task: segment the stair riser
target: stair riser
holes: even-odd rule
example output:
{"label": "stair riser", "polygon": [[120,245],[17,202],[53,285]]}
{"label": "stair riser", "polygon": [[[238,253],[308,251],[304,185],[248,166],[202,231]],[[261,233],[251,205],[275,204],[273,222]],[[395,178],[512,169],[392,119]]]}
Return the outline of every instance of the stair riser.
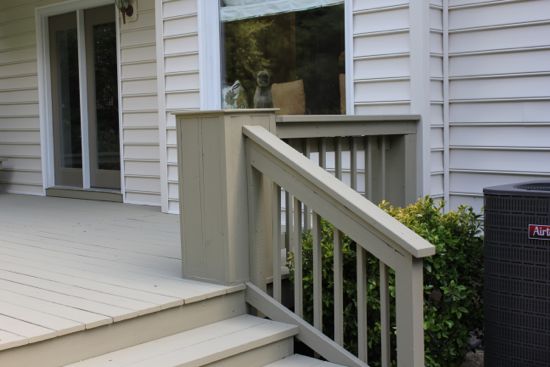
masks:
{"label": "stair riser", "polygon": [[238,292],[194,303],[106,326],[71,334],[42,342],[8,350],[0,353],[0,366],[21,367],[37,366],[44,367],[55,367],[64,365],[156,339],[199,327],[214,322],[244,314],[246,310],[243,292]]}
{"label": "stair riser", "polygon": [[[272,363],[293,354],[293,338],[288,338],[259,348],[258,348],[206,365],[209,367],[260,367],[270,363]],[[189,367],[185,365],[177,367]]]}

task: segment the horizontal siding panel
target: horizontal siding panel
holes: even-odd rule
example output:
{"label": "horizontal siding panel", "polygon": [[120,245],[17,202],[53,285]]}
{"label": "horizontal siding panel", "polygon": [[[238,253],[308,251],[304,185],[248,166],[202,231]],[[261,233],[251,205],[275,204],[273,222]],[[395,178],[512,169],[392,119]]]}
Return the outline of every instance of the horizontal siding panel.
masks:
{"label": "horizontal siding panel", "polygon": [[508,98],[514,99],[517,98],[527,98],[546,97],[550,99],[550,76],[534,76],[532,77],[524,77],[502,78],[475,80],[466,80],[454,81],[450,83],[450,99],[485,99]]}
{"label": "horizontal siding panel", "polygon": [[370,10],[388,7],[391,7],[404,5],[408,5],[409,0],[369,0],[371,1],[353,0],[353,10],[355,11]]}
{"label": "horizontal siding panel", "polygon": [[23,77],[12,77],[8,78],[0,79],[0,91],[5,91],[17,89],[33,89],[37,94],[38,86],[38,81],[36,76],[27,76]]}
{"label": "horizontal siding panel", "polygon": [[399,8],[377,12],[371,12],[354,15],[354,34],[361,33],[387,31],[398,29],[408,28],[409,24],[409,12],[408,8]]}
{"label": "horizontal siding panel", "polygon": [[122,91],[123,95],[144,93],[151,94],[157,94],[157,79],[151,78],[152,79],[140,80],[131,80],[125,81],[122,85]]}
{"label": "horizontal siding panel", "polygon": [[356,114],[360,115],[361,114],[406,114],[411,113],[410,104],[404,103],[402,104],[383,104],[361,105],[356,105],[355,110]]}
{"label": "horizontal siding panel", "polygon": [[461,205],[467,205],[473,208],[475,212],[480,213],[482,212],[483,204],[483,197],[476,197],[459,195],[455,194],[451,194],[449,202],[450,202],[450,209],[455,210]]}
{"label": "horizontal siding panel", "polygon": [[163,8],[163,13],[164,17],[173,17],[192,14],[197,12],[197,7],[196,0],[181,0],[177,1],[171,0],[173,1],[164,1]]}
{"label": "horizontal siding panel", "polygon": [[200,87],[200,79],[198,73],[189,73],[191,74],[172,75],[166,78],[165,88],[167,92],[177,91],[182,90],[198,90]]}
{"label": "horizontal siding panel", "polygon": [[354,52],[356,57],[396,53],[405,53],[410,51],[410,47],[409,32],[404,32],[402,33],[378,35],[361,36],[354,38]]}
{"label": "horizontal siding panel", "polygon": [[42,175],[40,171],[13,171],[2,169],[0,172],[0,182],[5,183],[12,183],[20,185],[33,185],[42,187]]}
{"label": "horizontal siding panel", "polygon": [[41,171],[41,162],[40,158],[15,158],[11,157],[2,163],[0,170],[1,169],[27,170]]}
{"label": "horizontal siding panel", "polygon": [[30,118],[26,117],[20,118],[15,118],[11,117],[9,118],[0,118],[0,129],[22,129],[39,128],[40,124],[38,118]]}
{"label": "horizontal siding panel", "polygon": [[550,122],[550,101],[506,101],[508,102],[470,103],[450,104],[450,122],[461,122],[467,123],[480,122]]}
{"label": "horizontal siding panel", "polygon": [[156,109],[158,105],[158,101],[157,96],[130,97],[123,96],[122,104],[123,106],[123,110],[135,110],[152,109]]}
{"label": "horizontal siding panel", "polygon": [[168,173],[167,178],[168,176],[168,181],[177,181],[178,179],[178,167],[173,165],[169,165],[168,168]]}
{"label": "horizontal siding panel", "polygon": [[452,126],[450,132],[450,142],[451,146],[475,146],[498,147],[549,147],[548,140],[550,136],[550,126],[487,126],[466,126],[462,127],[456,126]]}
{"label": "horizontal siding panel", "polygon": [[149,126],[158,124],[158,114],[155,112],[142,113],[123,113],[123,125],[128,127],[137,126]]}
{"label": "horizontal siding panel", "polygon": [[464,33],[450,34],[449,53],[503,49],[545,46],[550,43],[550,24],[544,25],[535,25],[502,29],[486,30],[473,31]]}
{"label": "horizontal siding panel", "polygon": [[464,28],[468,28],[516,23],[523,23],[550,19],[550,2],[546,0],[531,0],[527,1],[504,2],[501,4],[489,6],[470,8],[456,9],[452,10],[449,19],[449,29]]}
{"label": "horizontal siding panel", "polygon": [[0,143],[0,156],[3,157],[20,156],[24,156],[41,157],[41,148],[39,143],[31,145],[7,145]]}
{"label": "horizontal siding panel", "polygon": [[40,143],[40,131],[20,131],[14,130],[16,131],[3,130],[5,131],[0,131],[0,144],[4,142],[17,143],[24,143],[33,142]]}
{"label": "horizontal siding panel", "polygon": [[482,195],[483,188],[498,185],[511,184],[526,181],[540,179],[540,175],[518,174],[510,174],[495,172],[491,173],[477,172],[451,172],[450,179],[450,188],[452,192],[466,193]]}
{"label": "horizontal siding panel", "polygon": [[30,33],[35,31],[35,22],[33,17],[28,17],[30,18],[20,19],[20,20],[3,23],[0,23],[0,37],[5,38],[9,36],[15,36],[22,33]]}
{"label": "horizontal siding panel", "polygon": [[441,33],[437,32],[430,32],[430,51],[433,53],[442,54],[443,52],[443,37]]}
{"label": "horizontal siding panel", "polygon": [[165,73],[186,72],[198,72],[199,68],[199,58],[198,54],[192,54],[190,55],[186,55],[166,57],[165,60]]}
{"label": "horizontal siding panel", "polygon": [[0,104],[9,103],[13,103],[15,104],[23,102],[31,102],[38,103],[38,92],[35,88],[30,90],[8,91],[0,91]]}
{"label": "horizontal siding panel", "polygon": [[140,159],[155,160],[160,160],[160,151],[158,146],[138,146],[126,145],[124,148],[124,155],[125,159],[134,160]]}
{"label": "horizontal siding panel", "polygon": [[147,28],[145,29],[141,29],[123,32],[122,31],[121,38],[121,43],[125,48],[135,46],[141,46],[145,44],[155,43],[155,34],[154,29]]}
{"label": "horizontal siding panel", "polygon": [[2,64],[18,62],[33,60],[37,59],[36,51],[35,47],[30,46],[23,48],[19,48],[15,50],[0,52],[0,65]]}
{"label": "horizontal siding panel", "polygon": [[384,78],[391,77],[401,77],[410,75],[410,61],[408,56],[403,56],[399,57],[384,58],[370,59],[362,59],[355,61],[354,68],[355,78],[358,79]]}
{"label": "horizontal siding panel", "polygon": [[168,186],[168,192],[169,198],[175,200],[179,200],[179,188],[177,184],[171,183]]}
{"label": "horizontal siding panel", "polygon": [[438,152],[433,152],[432,151],[430,160],[431,166],[431,172],[441,172],[444,170],[443,161],[443,152],[436,151]]}
{"label": "horizontal siding panel", "polygon": [[430,107],[430,120],[432,124],[443,124],[443,104],[431,104]]}
{"label": "horizontal siding panel", "polygon": [[156,78],[157,71],[156,68],[156,63],[146,62],[146,63],[122,65],[121,69],[122,79],[141,77],[152,77]]}
{"label": "horizontal siding panel", "polygon": [[439,56],[434,56],[430,57],[430,76],[433,77],[439,78],[443,78],[443,58]]}
{"label": "horizontal siding panel", "polygon": [[191,17],[188,17],[176,19],[164,20],[164,28],[163,32],[164,36],[172,36],[180,34],[184,34],[197,32],[198,28],[198,19],[195,15]]}
{"label": "horizontal siding panel", "polygon": [[31,115],[38,117],[38,104],[24,104],[22,105],[5,105],[1,106],[0,111],[0,118],[7,116],[23,116],[27,117]]}
{"label": "horizontal siding panel", "polygon": [[443,128],[431,128],[431,135],[430,133],[431,139],[431,148],[443,148]]}
{"label": "horizontal siding panel", "polygon": [[157,129],[153,129],[149,130],[124,130],[123,134],[124,138],[124,144],[137,144],[141,143],[148,144],[158,144],[159,134]]}
{"label": "horizontal siding panel", "polygon": [[198,36],[194,35],[189,36],[185,36],[174,38],[169,38],[164,41],[165,54],[170,55],[170,54],[183,53],[196,52],[198,49]]}
{"label": "horizontal siding panel", "polygon": [[430,8],[430,28],[438,30],[442,30],[443,28],[442,17],[442,10],[437,8]]}
{"label": "horizontal siding panel", "polygon": [[443,101],[443,81],[436,80],[432,80],[430,84],[430,97],[432,101]]}
{"label": "horizontal siding panel", "polygon": [[180,93],[170,94],[166,96],[166,109],[196,109],[200,108],[200,96],[199,92],[193,92],[189,93]]}
{"label": "horizontal siding panel", "polygon": [[133,192],[126,192],[125,202],[131,204],[147,205],[154,206],[160,206],[160,194],[141,193]]}
{"label": "horizontal siding panel", "polygon": [[160,175],[158,162],[143,162],[125,161],[125,175],[134,175],[141,176],[139,175],[152,176],[158,176]]}
{"label": "horizontal siding panel", "polygon": [[531,73],[542,72],[550,72],[550,50],[533,50],[529,51],[491,54],[477,55],[471,55],[454,57],[450,57],[449,68],[450,77],[467,75],[472,76],[478,75],[497,74]]}
{"label": "horizontal siding panel", "polygon": [[122,49],[121,52],[121,62],[124,63],[138,62],[144,60],[155,60],[156,56],[156,46],[147,46],[130,48]]}
{"label": "horizontal siding panel", "polygon": [[443,175],[439,174],[435,175],[430,176],[430,194],[433,195],[443,195]]}
{"label": "horizontal siding panel", "polygon": [[33,75],[37,75],[37,65],[36,61],[32,61],[28,62],[23,62],[21,63],[4,65],[0,66],[0,78],[12,78],[16,76],[26,76],[30,74]]}
{"label": "horizontal siding panel", "polygon": [[156,178],[129,177],[126,177],[126,191],[138,191],[145,192],[160,193],[160,179]]}
{"label": "horizontal siding panel", "polygon": [[0,51],[8,50],[16,48],[36,46],[36,36],[34,32],[27,32],[27,33],[15,35],[7,38],[0,38]]}
{"label": "horizontal siding panel", "polygon": [[383,101],[406,100],[410,99],[410,81],[381,81],[379,82],[371,82],[367,83],[361,82],[356,82],[355,87],[355,96],[356,102]]}
{"label": "horizontal siding panel", "polygon": [[550,151],[517,151],[495,150],[477,150],[470,149],[466,150],[452,150],[450,156],[450,169],[492,170],[547,173],[550,177]]}

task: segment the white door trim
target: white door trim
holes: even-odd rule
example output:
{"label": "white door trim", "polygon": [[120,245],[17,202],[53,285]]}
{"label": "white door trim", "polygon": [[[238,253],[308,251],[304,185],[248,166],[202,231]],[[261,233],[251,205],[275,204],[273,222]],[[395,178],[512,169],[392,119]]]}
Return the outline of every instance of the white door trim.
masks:
{"label": "white door trim", "polygon": [[[43,187],[43,195],[47,188],[55,185],[54,152],[53,154],[54,143],[52,123],[52,109],[50,67],[50,56],[48,22],[50,16],[58,15],[73,11],[77,12],[79,39],[81,31],[81,17],[78,13],[84,9],[114,4],[114,0],[70,0],[61,3],[35,8],[35,17],[37,49],[39,105],[40,135],[41,144]],[[89,151],[83,142],[83,158],[84,188],[89,188],[89,164],[84,162],[85,155],[89,159]],[[85,84],[86,77],[82,78],[83,70],[79,67],[81,81],[80,86],[81,96],[80,94],[81,112],[87,105]],[[85,55],[85,51],[80,49],[86,46],[79,40],[79,62]],[[87,116],[82,118],[82,111],[80,120],[87,124]],[[87,130],[82,130],[82,136],[87,135]],[[121,191],[124,192],[123,181],[121,181]],[[122,158],[121,154],[121,174],[123,169]],[[117,37],[119,32],[119,25],[117,21]],[[117,81],[120,85],[120,73]],[[119,142],[122,146],[122,135]],[[122,123],[121,118],[118,125]],[[86,182],[86,171],[88,180]]]}

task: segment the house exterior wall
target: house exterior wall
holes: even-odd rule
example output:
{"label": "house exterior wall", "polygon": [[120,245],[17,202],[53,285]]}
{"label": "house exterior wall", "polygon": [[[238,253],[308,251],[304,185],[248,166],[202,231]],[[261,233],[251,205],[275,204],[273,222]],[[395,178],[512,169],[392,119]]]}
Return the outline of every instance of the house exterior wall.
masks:
{"label": "house exterior wall", "polygon": [[[0,156],[7,159],[0,171],[0,191],[43,195],[43,181],[39,111],[38,76],[35,11],[36,7],[57,4],[57,0],[25,0],[14,2],[0,1]],[[154,0],[139,0],[137,21],[120,26],[120,71],[122,98],[122,129],[125,201],[129,203],[160,205],[160,173],[157,83],[155,37],[155,17]]]}
{"label": "house exterior wall", "polygon": [[0,156],[7,159],[0,171],[0,192],[5,191],[26,194],[43,194],[42,176],[39,113],[36,41],[34,9],[38,4],[45,5],[54,1],[44,1],[27,0],[14,2],[0,1]]}
{"label": "house exterior wall", "polygon": [[521,1],[499,1],[449,0],[449,120],[450,130],[449,153],[450,186],[449,190],[451,207],[455,207],[462,203],[470,204],[479,209],[482,205],[482,188],[492,185],[545,178],[550,178],[550,1],[545,0]]}
{"label": "house exterior wall", "polygon": [[[465,202],[479,209],[482,204],[482,188],[491,185],[550,176],[550,88],[550,0],[489,1],[485,0],[435,0],[416,2],[405,0],[347,0],[347,7],[352,35],[348,57],[353,68],[353,79],[350,85],[353,114],[387,114],[418,113],[422,115],[422,193],[450,201],[451,208]],[[199,13],[206,8],[197,0],[138,0],[138,19],[120,27],[120,55],[125,202],[158,205],[166,212],[178,212],[178,186],[175,121],[170,111],[207,108],[200,86],[207,74],[204,70],[201,29],[215,24],[217,17]],[[0,173],[0,190],[31,194],[43,194],[38,97],[36,42],[34,8],[59,1],[23,0],[15,3],[0,2],[0,156],[8,159]]]}

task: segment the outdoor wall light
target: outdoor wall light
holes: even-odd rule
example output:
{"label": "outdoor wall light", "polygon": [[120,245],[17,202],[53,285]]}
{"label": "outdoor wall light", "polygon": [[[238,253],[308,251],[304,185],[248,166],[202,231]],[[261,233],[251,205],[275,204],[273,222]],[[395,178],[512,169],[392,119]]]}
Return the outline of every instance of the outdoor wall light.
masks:
{"label": "outdoor wall light", "polygon": [[130,5],[130,0],[115,0],[115,4],[116,6],[120,11],[122,15],[124,25],[125,23],[126,25],[126,16],[131,17],[134,15],[134,8],[131,3]]}

